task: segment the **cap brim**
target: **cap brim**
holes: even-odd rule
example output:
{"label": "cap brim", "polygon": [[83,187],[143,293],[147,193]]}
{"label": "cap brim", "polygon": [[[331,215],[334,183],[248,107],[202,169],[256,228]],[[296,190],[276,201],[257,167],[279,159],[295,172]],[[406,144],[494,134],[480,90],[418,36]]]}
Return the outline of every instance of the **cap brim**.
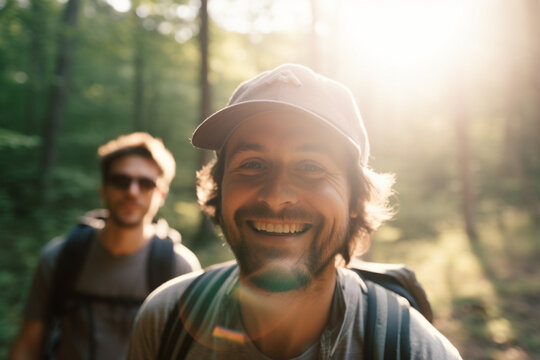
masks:
{"label": "cap brim", "polygon": [[331,123],[322,117],[304,108],[287,103],[278,101],[264,100],[259,100],[255,101],[248,101],[228,106],[216,112],[203,121],[196,129],[193,134],[191,141],[193,145],[199,148],[219,151],[233,130],[242,122],[260,113],[272,111],[289,111],[296,112],[317,119],[323,124],[329,127],[345,138],[356,148],[361,152],[361,150],[354,141]]}

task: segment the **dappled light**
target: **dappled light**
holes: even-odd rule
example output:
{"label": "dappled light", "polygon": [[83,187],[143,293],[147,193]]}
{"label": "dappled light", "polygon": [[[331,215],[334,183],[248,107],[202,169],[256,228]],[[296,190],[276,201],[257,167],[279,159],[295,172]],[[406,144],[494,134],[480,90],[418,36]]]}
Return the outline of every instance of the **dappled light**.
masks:
{"label": "dappled light", "polygon": [[371,68],[386,71],[389,76],[395,75],[399,78],[433,75],[438,71],[443,70],[458,59],[467,56],[472,42],[463,40],[467,37],[479,39],[479,29],[487,19],[482,15],[483,11],[475,2],[418,1],[400,2],[348,1],[341,9],[340,34],[343,53],[356,59],[369,58]]}
{"label": "dappled light", "polygon": [[274,32],[293,31],[297,31],[303,27],[308,26],[311,20],[308,10],[309,0],[300,0],[294,1],[284,0],[262,1],[236,0],[231,2],[221,1],[213,1],[209,3],[209,10],[216,22],[227,30],[246,34],[255,33],[261,33],[268,34]]}
{"label": "dappled light", "polygon": [[106,2],[112,6],[116,11],[121,12],[126,12],[130,10],[131,8],[131,1],[129,0],[106,0]]}
{"label": "dappled light", "polygon": [[[30,0],[0,1],[0,161],[3,167],[0,188],[0,227],[2,234],[0,285],[4,293],[0,303],[0,358],[4,358],[15,334],[40,248],[50,239],[66,232],[82,213],[102,205],[96,191],[100,184],[95,148],[111,138],[134,131],[146,131],[162,139],[176,159],[177,172],[160,215],[182,233],[183,243],[195,251],[204,267],[234,258],[221,233],[201,213],[195,192],[195,173],[213,154],[196,150],[189,141],[201,119],[226,105],[232,92],[244,80],[283,63],[298,63],[345,84],[353,93],[368,133],[370,148],[368,167],[377,172],[396,175],[395,194],[391,200],[397,214],[373,235],[371,248],[362,258],[381,262],[404,263],[415,270],[433,305],[436,325],[459,349],[464,359],[540,359],[540,338],[537,322],[540,315],[540,148],[540,2],[536,0],[181,0]],[[217,329],[222,338],[236,338],[228,329]]]}
{"label": "dappled light", "polygon": [[[414,264],[420,281],[425,285],[430,300],[434,306],[436,325],[445,331],[460,348],[467,347],[467,343],[474,341],[483,345],[471,346],[469,352],[471,358],[482,358],[489,354],[489,358],[498,359],[529,359],[528,355],[519,347],[514,344],[535,328],[535,320],[531,318],[517,322],[520,316],[535,307],[534,300],[526,300],[538,292],[538,265],[532,265],[535,250],[530,249],[534,243],[529,232],[534,229],[534,225],[527,221],[527,216],[521,211],[506,211],[504,223],[504,231],[498,230],[498,226],[489,220],[481,221],[477,246],[472,245],[464,232],[445,227],[440,227],[440,234],[433,238],[416,238],[403,242],[385,242],[388,232],[383,226],[382,232],[376,234],[373,256],[380,261]],[[523,271],[519,269],[520,263],[532,266],[537,270]],[[489,342],[496,344],[491,348],[486,347]]]}

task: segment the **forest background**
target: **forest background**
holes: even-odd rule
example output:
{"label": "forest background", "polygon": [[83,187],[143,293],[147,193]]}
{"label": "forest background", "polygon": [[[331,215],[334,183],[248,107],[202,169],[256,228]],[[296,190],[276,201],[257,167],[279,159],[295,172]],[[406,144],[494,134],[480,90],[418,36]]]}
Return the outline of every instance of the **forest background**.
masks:
{"label": "forest background", "polygon": [[41,247],[53,237],[66,232],[85,211],[101,206],[97,191],[100,179],[96,159],[96,148],[113,137],[133,131],[146,131],[161,138],[174,155],[179,166],[166,204],[160,213],[183,234],[184,243],[196,252],[204,266],[233,257],[220,236],[204,221],[195,199],[195,172],[212,154],[199,152],[188,143],[191,133],[203,117],[224,106],[233,89],[243,80],[285,62],[302,63],[349,86],[356,97],[370,136],[373,169],[396,174],[396,217],[373,236],[373,246],[364,257],[376,261],[405,263],[415,270],[434,306],[437,326],[458,347],[465,359],[540,359],[540,262],[540,47],[540,2],[536,0],[496,1],[231,0],[0,0],[0,291],[0,358],[4,358],[21,321],[21,313]]}

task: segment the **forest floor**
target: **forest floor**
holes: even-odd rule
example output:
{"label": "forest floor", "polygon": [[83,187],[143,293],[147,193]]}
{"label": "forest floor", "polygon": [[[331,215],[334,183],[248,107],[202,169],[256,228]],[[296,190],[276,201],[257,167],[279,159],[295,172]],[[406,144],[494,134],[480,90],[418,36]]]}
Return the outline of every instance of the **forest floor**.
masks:
{"label": "forest floor", "polygon": [[435,313],[435,326],[455,344],[464,359],[484,360],[517,360],[540,359],[540,275],[540,228],[515,212],[508,212],[492,218],[491,222],[479,223],[477,238],[470,240],[465,233],[454,229],[441,231],[436,239],[431,238],[402,240],[393,240],[392,231],[383,228],[374,240],[374,245],[370,255],[374,261],[405,263],[414,269],[419,280],[425,288]]}

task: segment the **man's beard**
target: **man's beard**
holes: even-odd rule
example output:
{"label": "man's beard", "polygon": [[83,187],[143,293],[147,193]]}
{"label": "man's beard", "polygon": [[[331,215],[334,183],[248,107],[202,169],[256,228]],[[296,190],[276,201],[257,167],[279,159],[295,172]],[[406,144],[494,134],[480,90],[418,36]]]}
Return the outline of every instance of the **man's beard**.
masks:
{"label": "man's beard", "polygon": [[[134,228],[140,226],[144,219],[145,213],[141,210],[142,215],[128,221],[125,217],[121,215],[121,211],[117,211],[117,209],[122,207],[124,203],[128,201],[132,201],[136,202],[136,200],[123,200],[119,203],[117,203],[115,207],[109,207],[109,219],[113,222],[119,227],[128,228]],[[137,203],[140,208],[141,205]]]}
{"label": "man's beard", "polygon": [[252,284],[261,289],[271,292],[284,292],[307,287],[315,279],[335,260],[335,256],[343,249],[349,233],[349,225],[347,221],[341,228],[336,228],[336,224],[325,230],[322,229],[323,221],[321,216],[314,216],[299,208],[286,208],[276,214],[264,204],[256,204],[243,207],[237,210],[234,217],[237,228],[246,226],[244,219],[247,217],[293,221],[315,224],[315,227],[309,230],[314,232],[312,241],[301,254],[291,254],[291,249],[263,246],[251,243],[241,232],[236,235],[232,228],[221,219],[222,228],[225,236],[234,253],[240,268],[241,274]]}

